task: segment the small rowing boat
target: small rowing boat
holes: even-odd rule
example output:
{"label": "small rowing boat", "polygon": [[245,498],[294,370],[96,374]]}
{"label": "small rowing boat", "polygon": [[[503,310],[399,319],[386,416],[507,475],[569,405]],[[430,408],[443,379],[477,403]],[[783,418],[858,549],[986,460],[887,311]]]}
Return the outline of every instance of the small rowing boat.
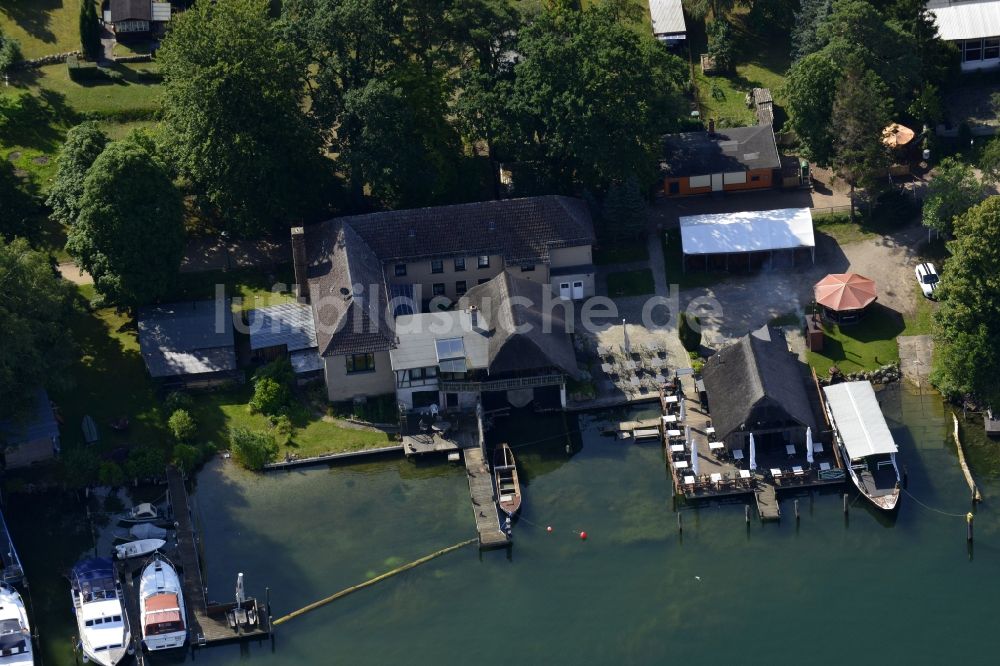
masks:
{"label": "small rowing boat", "polygon": [[512,517],[520,510],[522,498],[516,463],[511,449],[507,443],[503,443],[494,450],[494,474],[499,508],[508,516]]}

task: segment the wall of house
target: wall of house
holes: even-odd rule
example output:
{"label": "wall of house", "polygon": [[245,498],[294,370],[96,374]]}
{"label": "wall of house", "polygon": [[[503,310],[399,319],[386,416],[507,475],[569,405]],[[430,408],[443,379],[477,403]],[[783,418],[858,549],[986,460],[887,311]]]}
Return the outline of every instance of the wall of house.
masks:
{"label": "wall of house", "polygon": [[370,372],[348,374],[346,356],[341,356],[324,357],[324,374],[329,401],[349,400],[359,396],[372,396],[395,392],[395,374],[392,370],[388,351],[375,353],[375,370]]}
{"label": "wall of house", "polygon": [[961,70],[966,72],[1000,67],[1000,36],[990,38],[969,40],[960,40],[955,42],[961,54]]}
{"label": "wall of house", "polygon": [[[750,170],[746,172],[746,183],[723,182],[723,191],[735,191],[771,188],[774,184],[772,168]],[[708,194],[712,192],[711,185],[692,187],[690,183],[691,177],[672,178],[667,176],[664,180],[663,192],[667,197],[686,196]],[[672,193],[671,184],[676,184],[677,191]]]}
{"label": "wall of house", "polygon": [[[433,285],[437,283],[443,284],[445,288],[445,296],[453,300],[459,297],[456,287],[457,281],[465,281],[467,289],[471,289],[482,281],[491,279],[500,273],[505,266],[501,255],[491,255],[489,268],[478,268],[478,256],[465,256],[465,271],[456,271],[454,261],[456,257],[442,258],[443,268],[442,273],[433,273],[431,260],[422,260],[406,262],[387,262],[384,267],[387,283],[392,284],[404,284],[421,285],[423,300],[429,300],[433,295]],[[405,276],[395,276],[395,267],[396,263],[405,263],[407,268]]]}
{"label": "wall of house", "polygon": [[554,269],[572,266],[590,266],[593,262],[591,245],[582,245],[563,248],[558,248],[550,250],[550,266]]}

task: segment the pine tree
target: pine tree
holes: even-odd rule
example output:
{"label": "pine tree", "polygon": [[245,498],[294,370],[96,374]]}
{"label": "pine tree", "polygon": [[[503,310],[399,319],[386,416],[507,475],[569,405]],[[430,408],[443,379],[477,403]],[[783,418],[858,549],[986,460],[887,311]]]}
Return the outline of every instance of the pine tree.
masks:
{"label": "pine tree", "polygon": [[98,17],[96,6],[92,0],[80,0],[79,28],[82,51],[88,60],[98,61],[103,55],[103,46],[101,42],[101,28]]}

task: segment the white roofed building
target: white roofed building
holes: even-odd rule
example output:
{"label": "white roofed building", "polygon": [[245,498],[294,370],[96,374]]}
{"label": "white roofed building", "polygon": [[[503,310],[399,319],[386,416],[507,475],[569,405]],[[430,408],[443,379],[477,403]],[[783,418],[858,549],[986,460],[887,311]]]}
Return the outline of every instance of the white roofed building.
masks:
{"label": "white roofed building", "polygon": [[929,0],[926,5],[928,12],[934,16],[941,39],[957,43],[961,56],[961,67],[963,71],[970,71],[1000,67],[1000,0]]}
{"label": "white roofed building", "polygon": [[680,218],[681,237],[685,268],[723,270],[751,270],[765,266],[775,267],[792,266],[807,259],[815,262],[815,238],[810,208],[791,208],[787,209],[694,215]]}
{"label": "white roofed building", "polygon": [[654,37],[670,45],[686,40],[686,27],[681,0],[649,0],[649,10]]}
{"label": "white roofed building", "polygon": [[860,460],[869,456],[894,455],[898,449],[883,415],[871,383],[867,381],[855,381],[832,385],[824,388],[829,413],[838,433],[851,460]]}

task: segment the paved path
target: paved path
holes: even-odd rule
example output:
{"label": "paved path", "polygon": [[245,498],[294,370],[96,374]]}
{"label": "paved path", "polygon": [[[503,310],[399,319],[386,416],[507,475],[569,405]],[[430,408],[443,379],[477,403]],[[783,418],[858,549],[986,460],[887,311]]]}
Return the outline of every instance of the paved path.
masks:
{"label": "paved path", "polygon": [[904,378],[918,386],[926,386],[929,382],[933,350],[933,340],[931,335],[919,335],[915,336],[901,336],[897,338],[900,361],[900,369]]}
{"label": "paved path", "polygon": [[62,262],[58,264],[58,270],[62,278],[74,284],[81,285],[86,285],[93,284],[93,279],[89,274],[81,269],[73,262]]}

